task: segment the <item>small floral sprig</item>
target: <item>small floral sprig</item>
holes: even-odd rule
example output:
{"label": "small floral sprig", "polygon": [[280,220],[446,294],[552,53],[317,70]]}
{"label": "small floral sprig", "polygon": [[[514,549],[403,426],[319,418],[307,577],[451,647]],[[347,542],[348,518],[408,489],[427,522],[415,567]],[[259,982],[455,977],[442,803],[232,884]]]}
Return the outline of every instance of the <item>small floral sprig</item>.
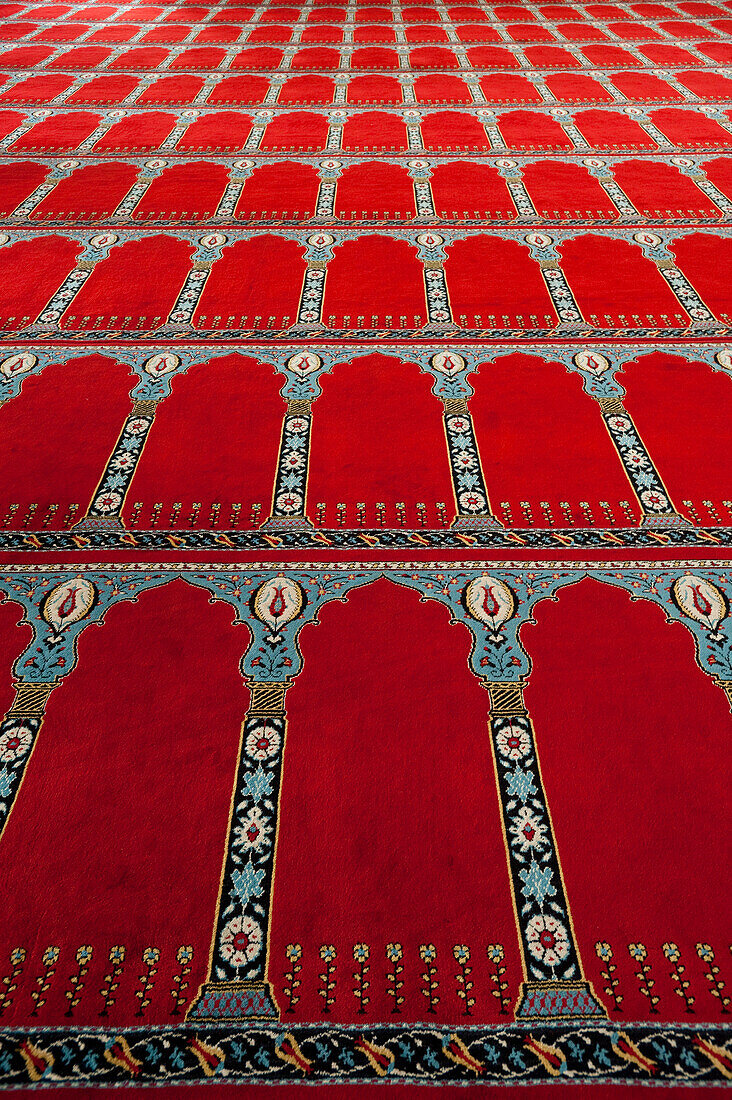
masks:
{"label": "small floral sprig", "polygon": [[185,1004],[187,1000],[185,992],[189,985],[188,979],[191,972],[191,963],[194,953],[193,947],[189,945],[179,947],[176,953],[176,958],[179,968],[178,972],[172,977],[173,985],[171,989],[171,996],[173,1003],[170,1015],[177,1016],[181,1014],[181,1006]]}
{"label": "small floral sprig", "polygon": [[386,974],[388,984],[387,993],[393,999],[391,1013],[395,1014],[399,1013],[405,998],[402,994],[404,983],[402,976],[404,969],[402,964],[403,956],[403,946],[399,943],[388,943],[385,950],[387,960],[391,963],[391,968]]}
{"label": "small floral sprig", "polygon": [[31,1016],[37,1016],[41,1007],[46,1003],[47,994],[54,976],[61,950],[55,946],[48,946],[42,956],[43,973],[36,977],[35,981],[38,988],[31,991],[31,997],[34,1002],[34,1007],[31,1012]]}
{"label": "small floral sprig", "polygon": [[715,960],[715,952],[709,944],[697,943],[696,948],[697,955],[707,966],[705,973],[706,980],[710,983],[710,993],[720,1001],[720,1011],[724,1014],[729,1014],[730,997],[723,992],[727,984],[720,977],[720,969]]}
{"label": "small floral sprig", "polygon": [[301,962],[303,951],[302,947],[298,942],[286,946],[286,957],[291,966],[285,974],[286,984],[284,988],[284,993],[288,1000],[287,1013],[294,1013],[296,1004],[300,1001],[300,997],[297,991],[301,985],[300,975],[302,968]]}
{"label": "small floral sprig", "polygon": [[653,992],[656,983],[652,976],[652,970],[650,965],[647,961],[647,949],[642,943],[628,944],[628,951],[631,958],[640,965],[636,973],[641,993],[649,1000],[649,1014],[658,1014],[657,1005],[660,999],[658,995]]}
{"label": "small floral sprig", "polygon": [[115,1002],[115,995],[123,969],[127,949],[122,944],[110,948],[109,957],[110,969],[104,978],[104,983],[100,992],[103,998],[103,1007],[99,1015],[105,1017],[109,1015],[109,1009]]}
{"label": "small floral sprig", "polygon": [[457,996],[463,1001],[464,1007],[463,1015],[472,1015],[471,1009],[475,1004],[475,998],[471,995],[474,985],[473,981],[470,976],[473,970],[470,964],[470,949],[465,945],[454,945],[453,950],[453,955],[460,968],[460,972],[456,975],[457,991]]}
{"label": "small floral sprig", "polygon": [[9,960],[11,968],[10,973],[3,977],[0,987],[0,1016],[4,1014],[5,1009],[10,1007],[13,999],[12,995],[16,989],[27,955],[26,949],[19,947],[14,947],[9,954]]}
{"label": "small floral sprig", "polygon": [[323,1000],[322,1013],[327,1014],[331,1012],[331,1006],[335,1003],[336,977],[336,948],[332,945],[321,945],[319,954],[325,965],[325,970],[318,976],[323,983],[323,988],[318,991]]}
{"label": "small floral sprig", "polygon": [[439,986],[436,963],[437,953],[434,944],[422,944],[419,948],[420,959],[425,965],[425,971],[421,974],[422,981],[426,984],[421,993],[428,999],[428,1006],[427,1011],[432,1014],[436,1014],[436,1007],[440,999],[437,993]]}
{"label": "small floral sprig", "polygon": [[353,991],[356,998],[359,1003],[358,1014],[365,1014],[370,998],[367,993],[370,983],[367,976],[370,970],[368,963],[370,952],[369,946],[362,942],[353,946],[353,957],[358,966],[358,970],[354,972],[353,977],[356,984]]}
{"label": "small floral sprig", "polygon": [[80,1001],[89,967],[93,954],[93,947],[89,945],[78,947],[76,954],[77,971],[69,977],[69,987],[64,993],[70,1004],[64,1016],[73,1017],[73,1010]]}
{"label": "small floral sprig", "polygon": [[154,979],[157,974],[157,965],[160,959],[160,950],[155,947],[148,947],[143,950],[142,961],[146,969],[138,980],[142,988],[136,991],[135,995],[141,1001],[135,1016],[142,1017],[147,1007],[150,1003],[150,997],[154,984]]}
{"label": "small floral sprig", "polygon": [[616,975],[617,965],[613,962],[614,954],[610,944],[599,940],[595,945],[596,954],[604,965],[599,972],[606,983],[604,991],[613,1001],[613,1011],[622,1012],[623,995],[619,991],[619,980]]}
{"label": "small floral sprig", "polygon": [[690,981],[685,977],[686,967],[681,961],[681,953],[678,945],[672,942],[667,942],[662,945],[663,955],[671,965],[670,975],[674,984],[674,991],[684,1000],[686,1013],[693,1014],[695,999],[690,990]]}
{"label": "small floral sprig", "polygon": [[504,1015],[508,1014],[509,999],[507,995],[508,984],[505,978],[506,974],[506,968],[504,964],[504,949],[502,944],[493,944],[486,947],[487,958],[494,965],[494,970],[491,974],[491,981],[495,987],[491,990],[492,994],[499,1001],[499,1014]]}

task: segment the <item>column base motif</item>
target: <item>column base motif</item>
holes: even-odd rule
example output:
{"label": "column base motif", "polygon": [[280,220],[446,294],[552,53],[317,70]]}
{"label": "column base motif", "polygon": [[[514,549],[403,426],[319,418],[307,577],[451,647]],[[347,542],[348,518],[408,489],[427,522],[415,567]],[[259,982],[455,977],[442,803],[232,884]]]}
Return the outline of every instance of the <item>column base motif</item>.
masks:
{"label": "column base motif", "polygon": [[503,526],[495,516],[491,515],[484,515],[472,516],[462,515],[456,517],[449,526],[452,530],[474,531],[503,529]]}
{"label": "column base motif", "polygon": [[586,1019],[607,1019],[607,1012],[595,996],[591,984],[586,981],[548,981],[546,982],[525,982],[521,984],[519,996],[515,1012],[516,1020],[533,1019],[553,1020]]}
{"label": "column base motif", "polygon": [[643,516],[640,526],[648,528],[690,528],[694,526],[687,518],[677,513],[653,515],[649,514]]}
{"label": "column base motif", "polygon": [[198,996],[191,1005],[186,1015],[187,1020],[198,1022],[212,1022],[243,1019],[252,1020],[279,1020],[280,1014],[269,982],[252,980],[237,982],[207,982],[201,988]]}
{"label": "column base motif", "polygon": [[269,530],[274,530],[291,531],[298,530],[309,531],[314,529],[311,521],[306,516],[271,516],[263,523],[259,529],[264,531]]}
{"label": "column base motif", "polygon": [[121,518],[119,515],[109,516],[100,516],[86,515],[71,529],[76,532],[122,532],[126,530]]}

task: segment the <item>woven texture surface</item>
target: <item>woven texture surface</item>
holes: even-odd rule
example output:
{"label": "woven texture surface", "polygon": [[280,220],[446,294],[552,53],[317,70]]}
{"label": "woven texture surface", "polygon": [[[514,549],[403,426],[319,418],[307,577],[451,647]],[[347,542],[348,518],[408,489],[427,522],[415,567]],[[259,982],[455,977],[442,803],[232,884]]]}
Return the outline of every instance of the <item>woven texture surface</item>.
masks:
{"label": "woven texture surface", "polygon": [[373,1083],[529,1085],[569,1080],[598,1098],[605,1083],[710,1086],[732,1079],[728,748],[732,694],[732,279],[732,0],[655,3],[427,3],[49,2],[0,3],[0,882],[0,1086],[316,1083],[369,1089]]}

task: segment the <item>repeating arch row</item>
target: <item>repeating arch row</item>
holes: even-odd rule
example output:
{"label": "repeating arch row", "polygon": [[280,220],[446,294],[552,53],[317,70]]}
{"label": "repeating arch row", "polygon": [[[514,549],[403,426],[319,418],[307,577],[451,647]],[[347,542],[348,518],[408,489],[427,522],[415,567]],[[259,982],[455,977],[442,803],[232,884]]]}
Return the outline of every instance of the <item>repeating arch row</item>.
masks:
{"label": "repeating arch row", "polygon": [[[553,228],[550,233],[506,228],[493,230],[441,227],[441,231],[396,227],[387,237],[360,229],[313,231],[273,226],[267,233],[270,261],[282,271],[277,283],[268,284],[268,300],[251,296],[259,264],[261,233],[237,228],[196,237],[195,232],[179,229],[160,235],[137,229],[88,235],[66,229],[60,238],[13,230],[5,234],[0,262],[29,273],[7,284],[0,312],[6,327],[23,328],[38,336],[63,330],[90,343],[117,329],[156,331],[162,335],[219,330],[229,338],[250,338],[260,330],[290,330],[292,335],[369,329],[426,335],[464,330],[472,339],[489,332],[543,336],[569,330],[585,336],[623,334],[684,336],[690,330],[724,336],[729,319],[727,291],[710,277],[710,265],[725,264],[731,235],[724,226],[708,239],[696,229],[676,228],[665,233],[607,227],[593,234],[579,228]],[[599,315],[613,284],[615,314]],[[487,270],[502,277],[476,283],[475,275]],[[376,311],[386,295],[392,311],[388,316]],[[119,285],[131,283],[128,294],[120,302]],[[523,312],[516,313],[516,292],[520,287]],[[693,265],[693,280],[683,271]],[[694,283],[704,285],[703,298]]]}
{"label": "repeating arch row", "polygon": [[[272,507],[263,528],[287,532],[312,529],[307,498],[311,451],[320,436],[316,404],[324,374],[348,369],[348,363],[366,358],[372,372],[389,364],[383,351],[375,366],[366,348],[343,359],[331,349],[302,351],[293,348],[278,352],[259,353],[259,364],[272,366],[285,380],[280,393],[285,400],[277,448],[273,437],[270,449],[277,457],[270,474]],[[465,355],[451,349],[428,353],[391,351],[394,365],[411,361],[430,377],[435,398],[440,402],[456,511],[452,526],[472,531],[500,527],[491,505],[480,450],[492,446],[491,437],[476,429],[469,405],[474,389],[469,379],[472,371],[486,372],[488,384],[491,366],[515,351],[494,347],[481,354],[472,349]],[[655,355],[652,348],[639,351],[614,349],[545,353],[543,349],[533,352],[538,364],[558,363],[581,377],[585,393],[599,406],[598,428],[605,428],[619,464],[635,494],[642,523],[655,528],[689,524],[676,508],[658,468],[624,402],[625,390],[617,375],[625,364]],[[97,474],[97,486],[77,527],[78,531],[124,530],[125,503],[162,402],[171,394],[176,378],[200,364],[215,369],[217,355],[198,349],[180,349],[181,353],[133,354],[121,349],[112,359],[126,365],[139,379],[131,391],[132,404],[104,466]],[[24,378],[39,373],[59,356],[50,351],[38,357],[20,348],[0,363],[8,400],[20,393]],[[713,370],[730,373],[730,353],[709,346],[706,361]],[[690,363],[700,361],[697,347],[681,349]],[[200,378],[203,387],[213,383],[216,373]],[[242,360],[243,378],[251,368],[252,359]],[[61,360],[74,361],[71,348]]]}
{"label": "repeating arch row", "polygon": [[[279,789],[287,725],[284,695],[303,665],[297,638],[303,626],[317,621],[319,608],[382,576],[448,608],[454,621],[468,627],[474,641],[469,664],[487,690],[490,701],[489,724],[504,825],[509,836],[517,813],[540,823],[541,839],[527,856],[525,845],[509,843],[507,853],[524,962],[525,978],[517,1008],[519,1017],[601,1017],[604,1013],[585,977],[574,938],[546,798],[541,782],[534,729],[523,700],[523,687],[532,666],[518,636],[537,603],[586,576],[626,589],[633,599],[648,599],[660,606],[670,621],[681,622],[693,633],[698,662],[726,691],[732,704],[732,639],[728,623],[732,578],[723,564],[696,570],[677,563],[652,568],[572,565],[514,569],[492,563],[451,563],[437,570],[408,565],[388,566],[182,569],[178,567],[107,569],[13,569],[0,577],[0,588],[9,600],[21,604],[35,637],[16,664],[16,698],[0,727],[3,765],[4,817],[9,813],[42,722],[46,702],[55,684],[74,669],[78,638],[87,625],[102,623],[109,608],[121,601],[138,599],[147,590],[180,578],[232,605],[237,621],[247,624],[252,638],[240,665],[250,687],[251,703],[244,721],[231,824],[209,976],[188,1016],[197,1021],[250,1017],[273,1018],[278,1012],[265,974]],[[265,817],[271,840],[243,859],[236,840],[238,817],[254,808]],[[556,952],[536,951],[537,935],[551,929],[562,946]],[[526,780],[517,799],[519,772]]]}
{"label": "repeating arch row", "polygon": [[233,151],[244,155],[260,152],[423,152],[480,151],[616,152],[620,150],[694,152],[698,150],[723,151],[732,144],[732,122],[723,108],[690,104],[681,107],[628,107],[612,104],[586,110],[548,106],[522,110],[483,106],[463,106],[445,111],[356,108],[283,110],[272,108],[249,115],[207,107],[173,108],[166,111],[48,108],[41,111],[6,110],[0,116],[0,151],[14,155],[38,152],[115,154],[126,152],[188,153],[208,150]]}
{"label": "repeating arch row", "polygon": [[424,106],[432,104],[481,104],[485,106],[536,104],[572,105],[633,104],[727,103],[730,97],[730,82],[724,70],[674,65],[670,74],[667,69],[637,71],[631,68],[597,67],[587,72],[536,70],[435,73],[424,70],[419,73],[394,76],[351,71],[333,76],[320,73],[280,75],[255,74],[234,76],[216,72],[204,76],[195,71],[166,76],[137,74],[90,77],[88,71],[9,76],[0,90],[0,104],[10,107],[23,105],[118,106],[124,104],[138,108],[171,105],[224,105],[289,107],[315,105],[349,106],[378,104]]}
{"label": "repeating arch row", "polygon": [[493,226],[520,221],[535,225],[544,220],[574,223],[643,220],[646,225],[672,220],[677,225],[700,219],[724,220],[732,215],[732,181],[723,162],[698,158],[657,158],[638,160],[590,157],[578,163],[568,156],[550,161],[530,156],[522,158],[486,158],[470,165],[441,158],[415,158],[405,164],[395,157],[305,162],[240,159],[230,162],[207,158],[183,165],[167,159],[110,161],[98,160],[31,161],[0,166],[3,204],[12,224],[61,224],[104,218],[112,228],[154,218],[157,224],[205,221],[224,225],[239,220],[266,224],[286,217],[289,221],[382,223],[388,221],[454,221],[467,226],[487,217]]}

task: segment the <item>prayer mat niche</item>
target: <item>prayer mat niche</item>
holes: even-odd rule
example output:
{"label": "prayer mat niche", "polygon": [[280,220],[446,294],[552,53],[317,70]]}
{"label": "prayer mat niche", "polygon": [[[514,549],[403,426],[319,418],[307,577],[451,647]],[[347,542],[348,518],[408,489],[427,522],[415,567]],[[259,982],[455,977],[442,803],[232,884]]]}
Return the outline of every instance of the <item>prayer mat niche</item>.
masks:
{"label": "prayer mat niche", "polygon": [[732,943],[728,768],[732,672],[732,0],[648,3],[326,0],[198,3],[193,0],[0,0],[0,883],[0,1088],[218,1086],[253,1095],[264,1086],[320,1086],[333,1097],[386,1085],[571,1086],[579,1097],[630,1096],[642,1085],[697,1091],[732,1081]]}

